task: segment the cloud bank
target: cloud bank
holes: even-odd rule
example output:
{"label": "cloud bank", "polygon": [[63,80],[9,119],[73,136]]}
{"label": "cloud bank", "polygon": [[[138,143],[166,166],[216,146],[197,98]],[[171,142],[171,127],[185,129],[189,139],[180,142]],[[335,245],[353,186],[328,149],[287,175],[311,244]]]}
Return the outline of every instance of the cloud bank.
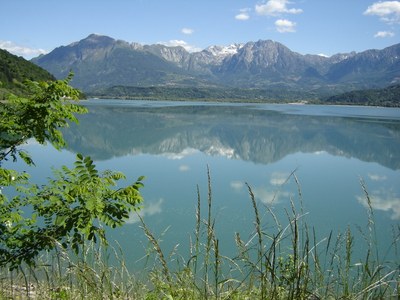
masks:
{"label": "cloud bank", "polygon": [[159,44],[162,44],[169,47],[176,47],[178,46],[183,47],[186,51],[191,52],[197,52],[202,50],[202,49],[189,44],[183,40],[171,40],[167,42],[159,42]]}
{"label": "cloud bank", "polygon": [[279,19],[275,22],[276,30],[281,33],[296,32],[296,23],[286,19]]}
{"label": "cloud bank", "polygon": [[235,19],[241,21],[245,21],[249,19],[250,18],[250,14],[249,16],[250,9],[249,8],[245,8],[240,10],[240,13],[235,16]]}
{"label": "cloud bank", "polygon": [[298,14],[303,12],[303,10],[302,9],[294,8],[288,8],[288,4],[290,4],[291,3],[287,0],[268,0],[262,4],[258,5],[255,6],[256,13],[260,15],[274,16],[278,16],[284,14]]}
{"label": "cloud bank", "polygon": [[382,38],[393,37],[395,34],[393,32],[387,31],[381,31],[377,32],[374,36],[376,38]]}
{"label": "cloud bank", "polygon": [[380,17],[381,20],[388,23],[400,23],[400,1],[384,1],[382,2],[377,2],[368,7],[364,13],[364,15],[374,15]]}
{"label": "cloud bank", "polygon": [[[258,15],[278,17],[283,15],[292,14],[299,14],[303,12],[303,10],[299,8],[290,8],[288,6],[293,3],[287,0],[267,0],[262,3],[255,6],[255,10]],[[278,32],[283,33],[296,32],[296,23],[287,19],[282,18],[275,21],[275,27]]]}
{"label": "cloud bank", "polygon": [[186,35],[190,35],[194,33],[194,30],[190,28],[182,28],[181,32]]}
{"label": "cloud bank", "polygon": [[43,49],[36,49],[28,47],[18,45],[10,41],[4,41],[0,40],[0,48],[5,50],[15,55],[22,56],[27,59],[29,59],[39,55],[48,53],[49,52]]}

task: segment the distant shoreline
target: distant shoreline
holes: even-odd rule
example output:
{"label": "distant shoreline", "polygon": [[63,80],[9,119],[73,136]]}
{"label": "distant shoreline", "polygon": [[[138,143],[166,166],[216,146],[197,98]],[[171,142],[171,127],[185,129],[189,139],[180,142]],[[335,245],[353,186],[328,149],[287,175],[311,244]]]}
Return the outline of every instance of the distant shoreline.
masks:
{"label": "distant shoreline", "polygon": [[391,108],[400,109],[400,106],[386,106],[374,105],[352,104],[329,103],[319,102],[321,101],[316,102],[304,100],[297,102],[291,102],[261,101],[255,101],[249,100],[243,101],[243,99],[235,99],[232,101],[224,99],[173,99],[169,98],[161,99],[157,98],[131,97],[89,97],[83,100],[107,100],[146,101],[152,101],[156,102],[160,101],[183,102],[188,102],[186,103],[195,102],[213,103],[236,104],[260,104],[283,105],[303,106],[312,105],[322,106],[345,107],[360,107],[383,108]]}

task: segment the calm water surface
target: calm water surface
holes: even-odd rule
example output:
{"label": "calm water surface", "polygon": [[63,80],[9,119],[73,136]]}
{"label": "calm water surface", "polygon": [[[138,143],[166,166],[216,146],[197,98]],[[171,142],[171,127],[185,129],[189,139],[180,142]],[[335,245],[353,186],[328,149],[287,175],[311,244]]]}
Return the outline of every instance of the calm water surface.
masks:
{"label": "calm water surface", "polygon": [[[194,232],[198,184],[205,213],[207,197],[207,166],[210,170],[212,183],[213,215],[216,220],[216,231],[224,254],[232,255],[236,253],[234,234],[239,231],[244,241],[253,235],[254,214],[245,182],[251,186],[259,205],[264,231],[273,230],[275,222],[266,208],[272,208],[278,219],[287,224],[286,210],[290,209],[291,199],[300,215],[302,203],[305,221],[315,228],[319,237],[327,236],[331,230],[343,232],[350,225],[357,236],[359,228],[365,231],[368,221],[366,200],[359,180],[364,181],[372,201],[380,246],[383,251],[390,247],[392,227],[399,225],[400,213],[400,109],[362,107],[243,104],[209,104],[205,103],[103,100],[84,101],[90,112],[80,117],[80,126],[74,125],[64,133],[69,146],[67,150],[59,152],[50,147],[44,148],[33,143],[27,146],[38,166],[30,171],[38,181],[50,173],[50,168],[65,164],[71,165],[77,152],[91,156],[99,168],[123,171],[131,181],[145,174],[145,187],[142,191],[145,201],[140,213],[155,235],[163,240],[161,244],[167,255],[177,245],[183,255],[188,253],[190,235]],[[110,239],[118,241],[124,251],[129,267],[134,268],[148,246],[137,217],[132,215],[127,225],[110,233]],[[300,184],[301,193],[292,175],[294,171]]]}

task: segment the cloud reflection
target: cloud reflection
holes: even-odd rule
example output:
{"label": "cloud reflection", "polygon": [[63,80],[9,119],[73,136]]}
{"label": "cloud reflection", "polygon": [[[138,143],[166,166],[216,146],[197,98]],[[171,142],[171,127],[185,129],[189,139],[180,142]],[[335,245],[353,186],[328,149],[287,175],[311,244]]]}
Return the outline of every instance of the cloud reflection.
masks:
{"label": "cloud reflection", "polygon": [[177,153],[167,152],[162,153],[161,155],[164,156],[169,159],[174,160],[180,160],[191,155],[193,155],[197,153],[199,153],[199,151],[193,148],[186,148],[181,151],[182,152]]}
{"label": "cloud reflection", "polygon": [[253,192],[256,198],[265,204],[268,204],[279,203],[283,201],[283,199],[288,198],[292,195],[290,192],[277,190],[279,191],[274,191],[268,188],[264,187],[257,187],[253,189]]}
{"label": "cloud reflection", "polygon": [[136,223],[140,221],[138,215],[143,218],[146,216],[151,216],[156,214],[160,214],[162,211],[162,207],[161,207],[164,200],[163,198],[160,198],[157,202],[153,203],[149,202],[145,203],[144,207],[143,208],[136,212],[131,212],[131,213],[127,222],[128,224],[132,224]]}
{"label": "cloud reflection", "polygon": [[190,167],[187,165],[183,165],[185,164],[179,166],[179,171],[184,172],[186,172],[190,170]]}
{"label": "cloud reflection", "polygon": [[376,174],[368,173],[368,178],[373,181],[383,181],[387,179],[388,178],[384,175],[382,175]]}
{"label": "cloud reflection", "polygon": [[[391,212],[391,216],[390,216],[392,220],[400,220],[400,198],[396,196],[391,192],[380,190],[376,190],[369,194],[371,201],[371,205],[373,209],[387,212]],[[368,208],[367,200],[365,196],[356,196],[357,200],[361,204],[366,208]]]}
{"label": "cloud reflection", "polygon": [[[282,172],[275,172],[270,175],[269,185],[261,186],[250,186],[254,194],[255,198],[265,204],[279,203],[293,196],[293,193],[286,191],[282,190],[282,186],[285,185],[290,177],[290,173]],[[230,181],[230,187],[236,192],[241,192],[245,186],[244,182],[238,180]]]}
{"label": "cloud reflection", "polygon": [[244,185],[244,183],[240,181],[234,181],[230,182],[230,184],[231,188],[235,190],[237,192],[241,191],[243,189]]}
{"label": "cloud reflection", "polygon": [[290,174],[289,173],[281,172],[273,172],[271,175],[270,184],[274,186],[277,186],[285,184],[288,180],[290,176]]}

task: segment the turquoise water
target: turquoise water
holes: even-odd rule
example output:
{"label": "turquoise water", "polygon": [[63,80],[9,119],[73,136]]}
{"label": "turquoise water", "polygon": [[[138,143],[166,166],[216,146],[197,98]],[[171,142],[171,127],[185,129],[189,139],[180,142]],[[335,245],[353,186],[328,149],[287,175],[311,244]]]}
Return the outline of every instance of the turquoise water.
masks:
{"label": "turquoise water", "polygon": [[[214,218],[222,252],[233,256],[236,252],[234,237],[236,232],[240,233],[243,240],[250,240],[254,233],[254,213],[245,182],[251,186],[259,206],[264,231],[275,230],[275,222],[266,209],[271,207],[283,226],[288,223],[286,215],[292,200],[301,219],[315,228],[320,239],[334,232],[342,232],[350,225],[356,235],[359,227],[365,230],[368,223],[366,199],[360,184],[361,179],[365,182],[374,210],[378,239],[383,254],[390,246],[392,228],[400,223],[400,110],[386,108],[294,105],[232,104],[104,100],[83,101],[90,113],[79,117],[80,126],[72,125],[64,134],[69,146],[61,152],[54,150],[51,146],[43,147],[31,142],[26,147],[32,155],[38,167],[28,169],[38,183],[51,174],[50,169],[61,165],[72,165],[76,152],[91,156],[99,168],[123,171],[131,182],[141,175],[146,176],[143,194],[145,200],[140,214],[151,231],[163,240],[161,244],[167,255],[177,244],[182,255],[187,256],[190,242],[189,236],[194,232],[198,185],[201,193],[203,218],[206,218],[207,184],[207,167],[211,173]],[[145,255],[148,243],[140,227],[137,216],[132,215],[126,226],[109,232],[109,237],[121,245],[130,268],[134,268],[143,263],[137,261]],[[300,185],[294,181],[294,171]]]}

